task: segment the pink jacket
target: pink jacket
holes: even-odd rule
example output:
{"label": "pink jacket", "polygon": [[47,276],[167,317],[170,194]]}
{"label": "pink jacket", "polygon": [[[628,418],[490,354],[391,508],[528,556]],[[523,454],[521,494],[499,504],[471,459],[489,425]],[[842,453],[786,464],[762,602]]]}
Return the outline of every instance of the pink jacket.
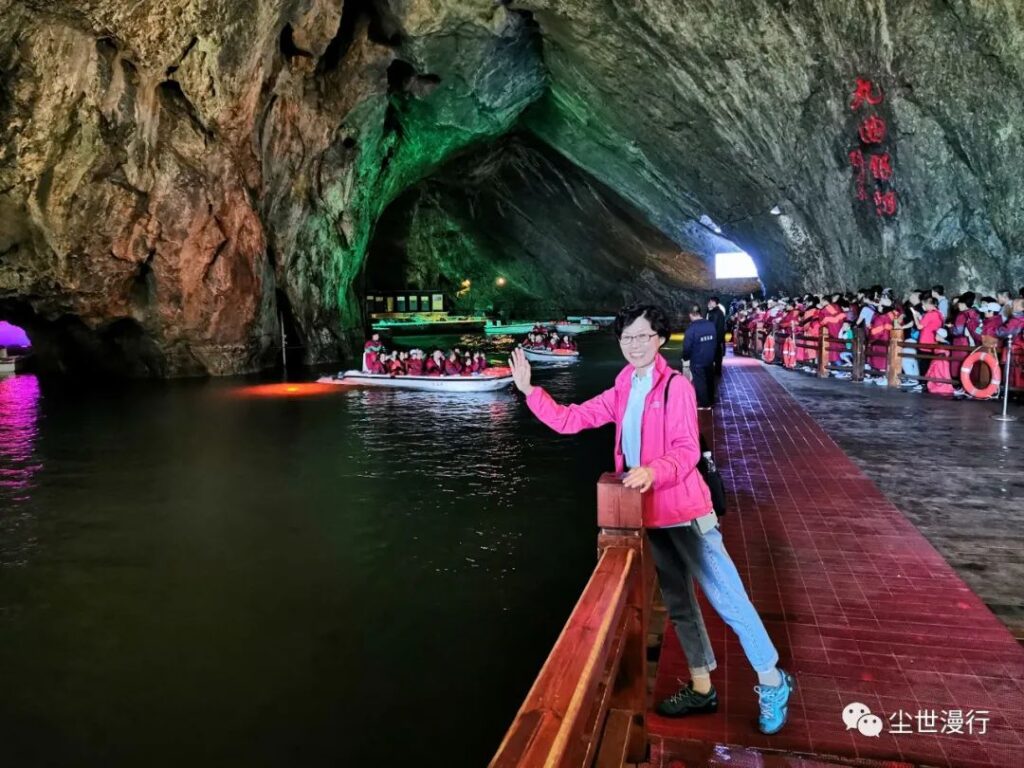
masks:
{"label": "pink jacket", "polygon": [[[673,377],[666,414],[662,413],[665,400],[664,388],[672,371],[663,357],[657,355],[653,371],[654,381],[645,403],[641,427],[641,464],[653,470],[654,481],[649,502],[644,508],[644,526],[653,528],[666,527],[690,521],[711,511],[712,505],[709,492],[696,466],[700,458],[695,392],[689,381],[682,374]],[[624,472],[625,463],[621,448],[622,424],[631,385],[633,365],[627,365],[617,376],[613,387],[583,403],[564,406],[556,403],[542,387],[534,387],[526,402],[531,411],[544,423],[561,434],[570,434],[614,422],[616,426],[614,458],[616,472]]]}

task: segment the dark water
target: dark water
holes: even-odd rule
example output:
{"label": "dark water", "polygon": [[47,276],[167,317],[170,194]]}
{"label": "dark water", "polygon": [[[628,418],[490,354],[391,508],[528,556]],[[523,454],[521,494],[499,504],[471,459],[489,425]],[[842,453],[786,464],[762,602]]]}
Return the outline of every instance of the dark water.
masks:
{"label": "dark water", "polygon": [[[594,482],[610,462],[611,428],[575,437],[559,437],[535,421],[513,390],[455,398],[430,394],[363,390],[259,397],[242,394],[252,380],[95,385],[22,376],[0,381],[0,766],[215,766],[484,765],[490,759],[595,563]],[[534,375],[560,399],[589,397],[609,385],[622,360],[609,333],[582,338],[583,364]]]}

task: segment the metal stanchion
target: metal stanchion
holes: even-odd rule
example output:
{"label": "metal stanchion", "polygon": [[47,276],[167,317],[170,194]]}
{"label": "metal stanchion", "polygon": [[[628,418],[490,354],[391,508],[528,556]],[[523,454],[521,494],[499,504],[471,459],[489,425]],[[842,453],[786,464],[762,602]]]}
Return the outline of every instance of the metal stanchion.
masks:
{"label": "metal stanchion", "polygon": [[1015,338],[1012,334],[1007,341],[1007,356],[1004,379],[1004,392],[1002,414],[992,414],[991,419],[1003,422],[1010,422],[1018,420],[1016,415],[1008,415],[1007,411],[1010,386],[1010,377],[1012,353]]}
{"label": "metal stanchion", "polygon": [[287,339],[285,329],[285,324],[283,314],[279,312],[281,346],[282,352],[282,365],[284,370],[287,371]]}

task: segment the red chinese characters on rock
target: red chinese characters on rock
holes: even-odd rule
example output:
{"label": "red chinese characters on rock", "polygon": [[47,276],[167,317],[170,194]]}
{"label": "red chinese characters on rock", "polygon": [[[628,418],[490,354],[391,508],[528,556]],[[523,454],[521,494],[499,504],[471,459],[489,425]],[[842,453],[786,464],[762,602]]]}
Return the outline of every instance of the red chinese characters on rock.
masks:
{"label": "red chinese characters on rock", "polygon": [[887,128],[885,121],[875,115],[872,115],[864,120],[861,124],[858,130],[861,141],[866,144],[879,144],[886,138]]}
{"label": "red chinese characters on rock", "polygon": [[890,155],[886,152],[878,155],[872,155],[870,159],[870,169],[873,178],[878,181],[886,181],[890,180],[893,174]]}
{"label": "red chinese characters on rock", "polygon": [[[872,109],[885,101],[882,88],[869,79],[856,78],[854,91],[850,103],[850,109],[854,112],[864,109],[868,112],[857,127],[858,146],[852,149],[848,155],[853,174],[857,201],[873,201],[876,214],[881,217],[894,218],[898,209],[898,200],[895,190],[891,187],[894,171],[892,156],[885,146],[889,135],[887,122]],[[874,188],[872,195],[867,188],[870,182]],[[870,170],[871,182],[867,179]]]}
{"label": "red chinese characters on rock", "polygon": [[881,190],[876,190],[874,194],[874,201],[876,209],[876,213],[880,216],[891,217],[895,215],[897,208],[897,198],[894,190],[889,190],[885,192]]}
{"label": "red chinese characters on rock", "polygon": [[874,106],[882,102],[884,98],[882,91],[872,81],[860,78],[856,78],[855,89],[850,105],[851,111],[857,111],[865,102],[870,105]]}

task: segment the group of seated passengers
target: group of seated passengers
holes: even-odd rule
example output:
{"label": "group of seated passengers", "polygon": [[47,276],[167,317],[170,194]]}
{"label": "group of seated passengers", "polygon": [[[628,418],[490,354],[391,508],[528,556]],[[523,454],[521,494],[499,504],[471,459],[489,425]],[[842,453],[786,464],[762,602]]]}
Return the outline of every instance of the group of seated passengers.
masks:
{"label": "group of seated passengers", "polygon": [[522,345],[526,348],[554,350],[561,350],[576,351],[577,347],[575,342],[570,336],[566,335],[559,336],[558,332],[552,332],[542,331],[529,333]]}
{"label": "group of seated passengers", "polygon": [[490,366],[483,352],[472,352],[456,347],[446,354],[439,349],[435,349],[429,356],[421,349],[414,349],[407,351],[386,351],[377,333],[364,346],[364,359],[363,372],[395,376],[409,375],[414,376],[465,376],[483,373]]}

